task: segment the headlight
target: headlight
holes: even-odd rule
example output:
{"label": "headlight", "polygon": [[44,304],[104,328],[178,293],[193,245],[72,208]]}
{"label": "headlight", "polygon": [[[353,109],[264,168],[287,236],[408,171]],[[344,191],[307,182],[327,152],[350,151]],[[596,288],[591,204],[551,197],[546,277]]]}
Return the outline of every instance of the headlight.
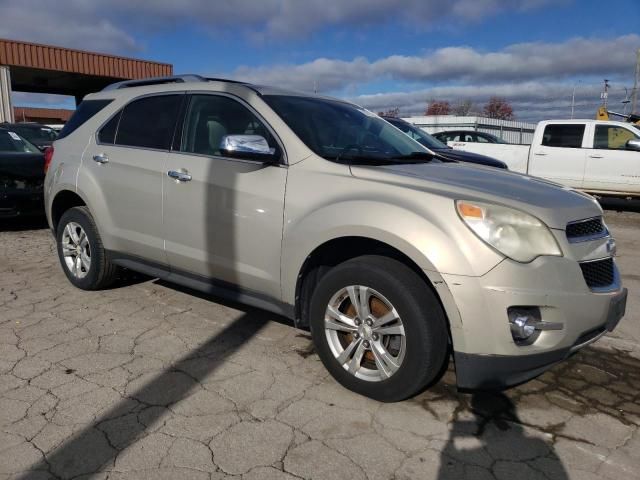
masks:
{"label": "headlight", "polygon": [[542,255],[562,256],[562,252],[548,227],[541,221],[533,216],[515,209],[497,205],[457,200],[456,205],[459,215],[469,228],[481,239],[504,255],[516,261],[525,263],[529,262]]}

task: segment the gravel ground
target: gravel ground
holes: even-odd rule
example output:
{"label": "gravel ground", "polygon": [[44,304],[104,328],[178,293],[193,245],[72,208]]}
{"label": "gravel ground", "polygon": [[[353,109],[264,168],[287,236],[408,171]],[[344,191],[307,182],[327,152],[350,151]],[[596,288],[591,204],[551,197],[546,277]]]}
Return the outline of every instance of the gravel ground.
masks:
{"label": "gravel ground", "polygon": [[458,394],[451,369],[433,389],[412,400],[385,405],[342,390],[328,375],[314,353],[308,333],[293,329],[284,318],[205,297],[142,276],[128,276],[118,287],[102,292],[82,292],[70,286],[57,263],[52,237],[39,221],[31,224],[0,223],[0,478],[191,479],[393,479],[599,479],[640,478],[640,274],[640,210],[625,204],[611,204],[605,218],[618,241],[620,266],[630,294],[627,315],[617,330],[532,382],[500,394]]}

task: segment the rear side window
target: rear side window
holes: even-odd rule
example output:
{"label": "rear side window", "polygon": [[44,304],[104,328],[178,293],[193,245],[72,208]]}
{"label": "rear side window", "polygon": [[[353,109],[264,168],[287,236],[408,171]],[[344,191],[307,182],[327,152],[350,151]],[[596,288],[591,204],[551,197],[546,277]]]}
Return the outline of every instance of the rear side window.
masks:
{"label": "rear side window", "polygon": [[77,129],[113,101],[111,100],[85,100],[79,105],[70,119],[64,126],[57,138],[57,139],[61,139],[69,135]]}
{"label": "rear side window", "polygon": [[546,125],[543,135],[542,145],[551,147],[572,148],[581,148],[585,129],[585,124],[557,124]]}
{"label": "rear side window", "polygon": [[181,101],[184,95],[162,95],[142,98],[129,104],[123,109],[117,130],[115,141],[117,145],[168,150],[171,144]]}

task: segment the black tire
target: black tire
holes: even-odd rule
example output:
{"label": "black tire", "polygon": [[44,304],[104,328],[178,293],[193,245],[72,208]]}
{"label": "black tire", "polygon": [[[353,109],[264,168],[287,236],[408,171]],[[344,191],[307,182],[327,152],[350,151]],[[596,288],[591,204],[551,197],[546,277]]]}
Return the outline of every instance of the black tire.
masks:
{"label": "black tire", "polygon": [[[118,273],[118,267],[109,261],[96,225],[87,206],[69,208],[62,216],[57,227],[56,236],[58,256],[64,273],[73,285],[83,290],[98,290],[110,286],[116,278]],[[71,222],[79,225],[85,231],[89,246],[91,263],[85,275],[82,279],[75,276],[67,265],[63,253],[63,237],[65,229]]]}
{"label": "black tire", "polygon": [[[310,327],[316,350],[325,367],[338,382],[348,389],[379,401],[388,402],[400,401],[418,394],[440,377],[448,357],[448,330],[445,315],[435,294],[419,275],[401,262],[387,257],[368,255],[352,259],[333,268],[322,277],[312,296],[310,311]],[[373,382],[358,378],[346,370],[339,362],[329,346],[324,326],[326,309],[332,297],[342,289],[351,285],[360,285],[372,288],[388,299],[399,314],[404,327],[406,347],[404,358],[398,370],[386,379]]]}

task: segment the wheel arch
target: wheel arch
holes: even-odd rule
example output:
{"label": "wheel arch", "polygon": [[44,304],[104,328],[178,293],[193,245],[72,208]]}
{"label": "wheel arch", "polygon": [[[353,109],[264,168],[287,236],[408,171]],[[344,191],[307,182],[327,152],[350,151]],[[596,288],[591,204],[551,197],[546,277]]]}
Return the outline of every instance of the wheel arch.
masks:
{"label": "wheel arch", "polygon": [[296,280],[294,309],[296,326],[306,329],[309,325],[309,313],[310,299],[315,287],[322,277],[330,268],[350,259],[364,255],[379,255],[394,259],[407,266],[420,277],[435,295],[443,309],[449,330],[452,337],[461,325],[460,317],[448,287],[440,275],[434,270],[426,270],[422,267],[412,258],[397,247],[386,242],[371,237],[357,236],[343,236],[330,239],[317,246],[305,259],[300,269]]}
{"label": "wheel arch", "polygon": [[62,189],[56,193],[52,200],[50,210],[51,226],[54,232],[57,230],[58,223],[65,212],[71,208],[79,206],[87,206],[87,203],[84,198],[76,192],[68,189]]}

